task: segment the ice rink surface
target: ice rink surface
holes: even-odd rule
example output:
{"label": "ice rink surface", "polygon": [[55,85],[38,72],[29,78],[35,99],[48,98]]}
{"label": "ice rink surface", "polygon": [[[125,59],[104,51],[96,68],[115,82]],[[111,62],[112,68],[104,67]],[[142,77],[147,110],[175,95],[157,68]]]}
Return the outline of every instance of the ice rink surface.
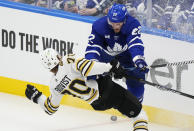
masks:
{"label": "ice rink surface", "polygon": [[[111,115],[97,112],[93,111],[85,110],[62,105],[59,109],[54,115],[50,116],[45,113],[40,107],[39,105],[33,103],[26,98],[18,96],[8,94],[0,93],[0,102],[1,106],[0,117],[0,131],[132,131],[131,124],[127,118],[123,118],[119,117],[117,121],[114,122],[110,120]],[[150,131],[184,131],[186,130],[163,126],[155,124],[150,124]]]}

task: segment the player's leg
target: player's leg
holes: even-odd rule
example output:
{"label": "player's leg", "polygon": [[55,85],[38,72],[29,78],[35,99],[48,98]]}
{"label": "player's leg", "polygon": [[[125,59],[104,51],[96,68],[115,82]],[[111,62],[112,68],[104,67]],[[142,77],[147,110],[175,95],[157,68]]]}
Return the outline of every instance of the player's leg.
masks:
{"label": "player's leg", "polygon": [[137,117],[140,112],[142,108],[142,105],[137,98],[138,97],[136,97],[131,93],[127,90],[122,87],[116,83],[114,83],[114,86],[113,91],[111,95],[112,95],[112,99],[114,100],[114,105],[113,107],[118,110],[123,114],[129,117],[130,118]]}
{"label": "player's leg", "polygon": [[[131,56],[128,52],[124,52],[122,53],[118,56],[117,57],[117,58],[119,61],[121,65],[122,66],[126,69],[126,73],[130,76],[133,76],[138,78],[145,79],[145,74],[141,73],[143,74],[138,73],[136,67],[134,67],[134,64],[131,58]],[[127,87],[130,92],[134,95],[135,95],[141,102],[143,97],[144,91],[144,84],[139,82],[135,80],[129,79],[127,79],[126,82]]]}
{"label": "player's leg", "polygon": [[142,107],[142,105],[137,98],[128,91],[123,88],[119,85],[118,84],[114,84],[115,90],[118,93],[112,93],[116,95],[116,94],[119,96],[113,97],[118,99],[114,99],[115,101],[115,103],[114,108],[118,110],[123,114],[127,116],[133,120],[133,124],[134,130],[132,131],[148,131],[148,118]]}
{"label": "player's leg", "polygon": [[112,108],[113,106],[111,99],[112,96],[111,95],[113,91],[113,84],[112,80],[110,76],[102,76],[98,79],[97,80],[99,91],[99,98],[91,104],[94,109],[97,110],[106,110]]}
{"label": "player's leg", "polygon": [[128,91],[129,91],[135,96],[139,99],[140,103],[141,102],[143,101],[144,91],[144,84],[141,83],[134,80],[127,79],[126,82],[127,87]]}
{"label": "player's leg", "polygon": [[148,118],[146,113],[143,109],[142,107],[142,109],[138,116],[137,116],[132,119],[133,123],[133,131],[148,131],[149,130],[148,127]]}
{"label": "player's leg", "polygon": [[[129,80],[129,78],[126,82],[128,90],[134,95],[135,95],[138,99],[142,104],[144,93],[144,84],[133,80]],[[144,131],[148,130],[148,118],[146,112],[142,109],[139,115],[133,119],[133,121],[134,131]],[[138,74],[138,77],[137,74],[135,76],[133,73],[129,74],[135,77],[142,78],[140,79],[145,79],[145,75],[143,74]]]}
{"label": "player's leg", "polygon": [[140,111],[141,107],[141,103],[139,102],[137,98],[128,91],[121,86],[114,82],[112,80],[110,76],[102,76],[104,77],[100,77],[97,81],[98,83],[100,96],[98,100],[95,101],[91,104],[95,110],[104,110],[109,109],[113,107],[117,109],[118,107],[122,107],[121,106],[124,102],[126,106],[128,104],[125,102],[129,102],[128,105],[128,108],[120,108],[125,115],[129,116],[129,114],[125,114],[125,112],[124,110],[130,110],[132,111],[131,115],[133,115],[130,117],[135,117]]}

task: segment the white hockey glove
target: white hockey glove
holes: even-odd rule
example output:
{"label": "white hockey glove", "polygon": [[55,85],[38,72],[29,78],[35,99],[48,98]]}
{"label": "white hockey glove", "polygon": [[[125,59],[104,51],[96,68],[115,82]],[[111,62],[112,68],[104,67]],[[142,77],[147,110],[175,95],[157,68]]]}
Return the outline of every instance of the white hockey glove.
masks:
{"label": "white hockey glove", "polygon": [[26,90],[25,89],[25,94],[28,99],[33,101],[33,102],[37,104],[38,102],[37,103],[38,98],[42,95],[42,92],[41,92],[36,88],[33,86],[28,84]]}

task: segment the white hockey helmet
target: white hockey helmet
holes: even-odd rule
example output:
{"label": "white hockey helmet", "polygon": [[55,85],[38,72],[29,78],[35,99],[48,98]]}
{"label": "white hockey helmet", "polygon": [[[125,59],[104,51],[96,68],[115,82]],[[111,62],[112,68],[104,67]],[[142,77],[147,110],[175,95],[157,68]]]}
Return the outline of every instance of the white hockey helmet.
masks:
{"label": "white hockey helmet", "polygon": [[48,48],[44,50],[40,53],[41,62],[45,68],[49,69],[50,71],[52,69],[59,64],[60,61],[59,60],[57,57],[57,55],[59,55],[55,50],[51,48]]}

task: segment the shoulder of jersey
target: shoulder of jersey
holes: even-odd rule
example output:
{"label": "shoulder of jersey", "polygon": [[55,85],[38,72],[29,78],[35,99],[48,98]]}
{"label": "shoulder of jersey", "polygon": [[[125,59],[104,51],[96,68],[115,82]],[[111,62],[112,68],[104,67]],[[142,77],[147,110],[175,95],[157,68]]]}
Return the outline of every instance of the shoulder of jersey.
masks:
{"label": "shoulder of jersey", "polygon": [[128,14],[126,21],[126,23],[125,23],[123,28],[122,29],[123,32],[127,33],[133,29],[134,28],[140,26],[140,24],[138,20],[133,17],[129,15]]}
{"label": "shoulder of jersey", "polygon": [[93,23],[93,27],[97,32],[101,32],[105,30],[109,30],[108,29],[107,16],[105,16],[97,20]]}

